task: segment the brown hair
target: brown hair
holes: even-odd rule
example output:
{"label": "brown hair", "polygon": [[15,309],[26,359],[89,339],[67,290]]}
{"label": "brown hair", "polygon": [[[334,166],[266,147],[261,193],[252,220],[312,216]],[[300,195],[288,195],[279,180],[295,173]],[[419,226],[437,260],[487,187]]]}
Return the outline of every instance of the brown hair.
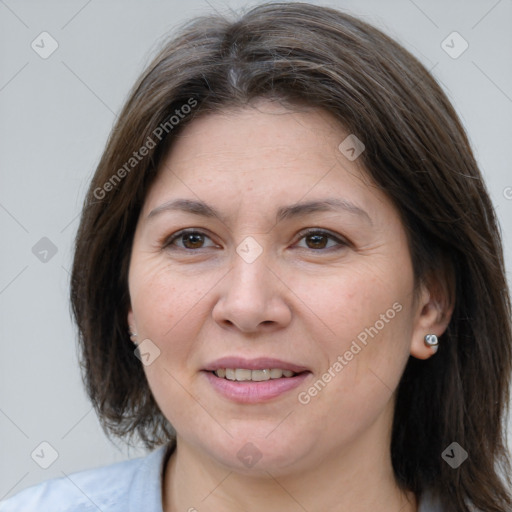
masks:
{"label": "brown hair", "polygon": [[[134,87],[111,134],[87,194],[77,236],[71,288],[72,307],[78,326],[85,386],[106,431],[129,440],[136,433],[149,449],[174,439],[174,431],[157,406],[151,394],[140,362],[134,355],[128,336],[127,313],[130,302],[127,279],[134,230],[145,195],[175,134],[198,115],[228,107],[241,107],[258,97],[278,98],[292,105],[300,103],[326,109],[367,146],[361,158],[368,175],[389,197],[400,212],[410,241],[410,250],[417,284],[448,268],[455,311],[435,357],[424,361],[411,357],[398,387],[391,446],[392,461],[398,484],[420,495],[428,489],[439,495],[446,511],[470,511],[470,505],[487,512],[508,510],[512,500],[507,488],[509,465],[504,434],[511,369],[511,314],[500,235],[493,208],[463,127],[449,101],[425,67],[400,45],[375,28],[345,13],[304,3],[272,3],[256,7],[233,22],[216,15],[194,19],[164,46]],[[441,457],[442,452],[455,440],[470,454],[467,460],[454,470]]]}

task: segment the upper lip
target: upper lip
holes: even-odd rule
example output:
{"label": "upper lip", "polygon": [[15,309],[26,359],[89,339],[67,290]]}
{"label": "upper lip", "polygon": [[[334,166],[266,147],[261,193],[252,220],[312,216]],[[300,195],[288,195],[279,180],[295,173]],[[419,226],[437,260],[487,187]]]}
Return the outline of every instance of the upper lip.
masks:
{"label": "upper lip", "polygon": [[216,360],[208,364],[204,369],[207,371],[215,371],[219,369],[248,369],[252,370],[275,369],[289,370],[295,373],[300,373],[306,371],[310,371],[306,367],[292,363],[273,358],[263,357],[251,359],[247,359],[242,357],[228,356]]}

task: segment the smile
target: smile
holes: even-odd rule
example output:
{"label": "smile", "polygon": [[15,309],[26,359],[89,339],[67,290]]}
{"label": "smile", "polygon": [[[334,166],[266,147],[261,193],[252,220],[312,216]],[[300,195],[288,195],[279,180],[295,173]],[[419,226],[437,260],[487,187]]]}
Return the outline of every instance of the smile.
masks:
{"label": "smile", "polygon": [[242,369],[220,368],[214,372],[217,377],[233,381],[254,381],[256,382],[267,381],[271,379],[289,378],[298,374],[290,370],[276,369],[258,369],[254,370],[248,369]]}
{"label": "smile", "polygon": [[[220,369],[213,371],[202,371],[203,374],[214,391],[226,399],[230,401],[242,404],[255,404],[286,396],[285,395],[302,384],[312,373],[309,371],[304,371],[300,373],[295,373],[288,370],[270,369],[270,370],[224,369]],[[219,376],[225,374],[225,376]]]}

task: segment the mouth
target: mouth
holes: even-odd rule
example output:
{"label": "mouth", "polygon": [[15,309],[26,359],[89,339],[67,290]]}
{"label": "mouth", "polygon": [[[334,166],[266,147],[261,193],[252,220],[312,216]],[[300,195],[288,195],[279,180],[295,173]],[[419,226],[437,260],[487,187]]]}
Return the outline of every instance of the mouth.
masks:
{"label": "mouth", "polygon": [[218,377],[233,381],[249,381],[258,382],[267,381],[272,379],[289,378],[296,376],[298,373],[288,370],[275,368],[263,369],[256,369],[256,370],[237,368],[238,369],[226,368],[220,368],[212,372]]}
{"label": "mouth", "polygon": [[242,403],[256,403],[270,400],[284,395],[304,382],[312,373],[309,369],[298,365],[274,359],[264,358],[249,360],[241,358],[223,358],[211,364],[203,370],[209,384],[217,393],[231,401]]}

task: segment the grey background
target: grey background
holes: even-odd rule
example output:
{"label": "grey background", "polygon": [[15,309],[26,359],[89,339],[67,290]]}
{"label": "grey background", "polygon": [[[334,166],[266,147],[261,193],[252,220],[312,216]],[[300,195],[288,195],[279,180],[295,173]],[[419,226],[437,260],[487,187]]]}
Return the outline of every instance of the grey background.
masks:
{"label": "grey background", "polygon": [[[256,3],[224,0],[150,1],[75,0],[63,2],[45,1],[0,0],[0,223],[2,235],[0,257],[0,499],[46,479],[144,454],[144,450],[115,446],[107,440],[84,393],[77,364],[75,330],[69,315],[68,290],[73,241],[85,190],[102,151],[105,141],[130,87],[149,60],[161,38],[187,18],[215,11],[224,12]],[[440,82],[464,122],[502,223],[508,269],[512,269],[512,180],[509,151],[512,138],[512,30],[512,0],[452,1],[400,0],[384,2],[380,0],[315,2],[344,9],[381,28],[415,54]],[[49,32],[60,46],[48,59],[42,59],[30,46],[43,30]],[[451,32],[458,31],[470,46],[457,60],[449,56],[440,45]],[[30,456],[42,441],[50,444],[59,456],[47,470],[40,467]],[[57,253],[43,263],[31,249],[45,236],[57,247]],[[44,448],[39,462],[50,462],[51,450]]]}

